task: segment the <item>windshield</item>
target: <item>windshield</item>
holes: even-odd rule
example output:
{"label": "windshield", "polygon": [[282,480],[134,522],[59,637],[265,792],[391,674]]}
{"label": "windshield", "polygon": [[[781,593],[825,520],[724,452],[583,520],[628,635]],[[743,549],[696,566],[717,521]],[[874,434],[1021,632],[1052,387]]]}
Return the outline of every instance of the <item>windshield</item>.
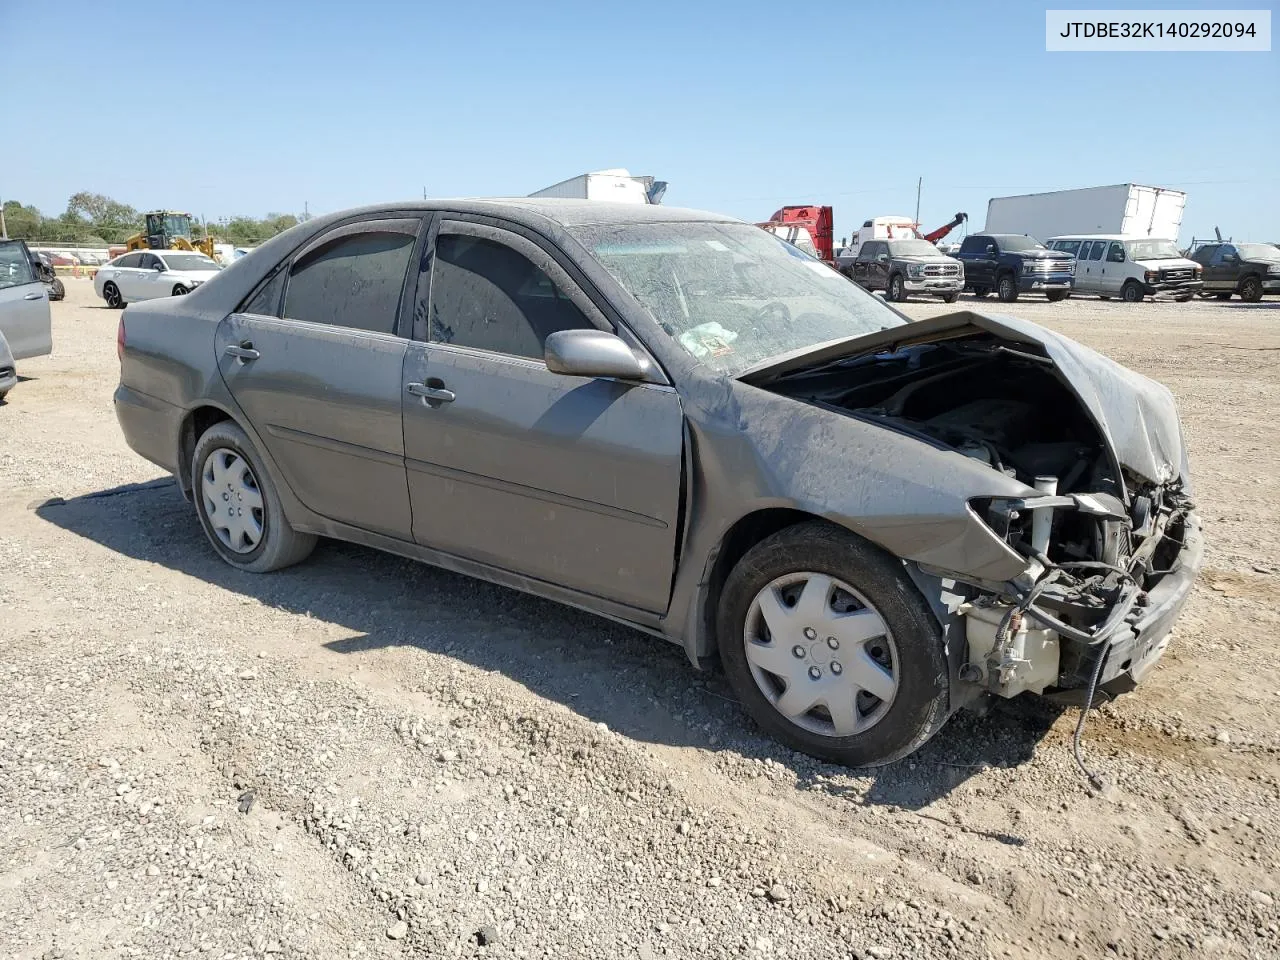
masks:
{"label": "windshield", "polygon": [[889,246],[891,254],[896,257],[936,257],[940,255],[940,251],[932,244],[925,240],[919,239],[909,239],[890,241]]}
{"label": "windshield", "polygon": [[1172,241],[1166,240],[1140,240],[1126,243],[1125,246],[1129,259],[1134,260],[1181,259],[1182,255]]}
{"label": "windshield", "polygon": [[1011,235],[996,238],[1002,251],[1042,250],[1047,249],[1043,244],[1031,237]]}
{"label": "windshield", "polygon": [[719,372],[734,375],[764,360],[834,340],[850,338],[904,323],[895,313],[824,263],[816,261],[768,232],[747,224],[663,222],[583,225],[570,230],[622,285],[687,352]]}
{"label": "windshield", "polygon": [[1280,260],[1280,248],[1264,243],[1242,243],[1237,245],[1237,249],[1242,259],[1250,260],[1254,259],[1263,260]]}
{"label": "windshield", "polygon": [[197,254],[166,254],[164,259],[169,269],[177,271],[210,271],[220,269],[220,265],[211,259]]}

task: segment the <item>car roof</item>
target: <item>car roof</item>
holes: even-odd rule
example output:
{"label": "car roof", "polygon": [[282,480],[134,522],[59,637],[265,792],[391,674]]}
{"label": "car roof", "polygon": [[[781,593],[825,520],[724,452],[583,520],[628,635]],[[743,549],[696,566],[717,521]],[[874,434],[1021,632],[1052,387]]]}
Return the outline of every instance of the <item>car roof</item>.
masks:
{"label": "car roof", "polygon": [[325,216],[335,220],[381,213],[393,214],[447,212],[504,215],[520,220],[530,219],[530,215],[570,227],[594,224],[613,224],[659,222],[743,222],[731,217],[705,211],[661,205],[564,198],[467,198],[387,203],[340,211]]}

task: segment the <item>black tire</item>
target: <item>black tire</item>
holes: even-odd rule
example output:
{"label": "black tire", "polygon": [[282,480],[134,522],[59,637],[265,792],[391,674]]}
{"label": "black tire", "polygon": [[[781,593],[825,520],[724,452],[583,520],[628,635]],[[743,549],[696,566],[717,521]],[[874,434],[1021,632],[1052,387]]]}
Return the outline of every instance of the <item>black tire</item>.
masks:
{"label": "black tire", "polygon": [[1108,295],[1098,295],[1098,300],[1108,301],[1113,298]]}
{"label": "black tire", "polygon": [[959,298],[959,292],[943,295],[942,300],[948,304],[954,304]]}
{"label": "black tire", "polygon": [[105,283],[103,290],[103,296],[108,307],[112,309],[121,309],[127,305],[120,293],[119,289],[114,282],[109,281]]}
{"label": "black tire", "polygon": [[1219,292],[1213,295],[1214,298],[1220,301],[1227,301],[1231,299],[1233,293],[1227,292]]}
{"label": "black tire", "polygon": [[1016,301],[1019,296],[1018,283],[1016,278],[1011,274],[1004,274],[997,280],[997,294],[1000,301],[1007,303]]}
{"label": "black tire", "polygon": [[[313,550],[317,539],[314,535],[297,532],[288,523],[272,480],[260,456],[244,431],[232,421],[221,421],[208,428],[197,441],[192,459],[193,497],[202,528],[218,555],[233,567],[253,573],[264,573],[296,564],[307,557]],[[204,466],[208,458],[220,449],[237,455],[247,464],[253,483],[260,495],[262,504],[260,515],[261,537],[254,548],[245,552],[234,551],[217,534],[208,514],[204,486]]]}
{"label": "black tire", "polygon": [[[764,731],[793,749],[824,760],[861,768],[889,763],[917,750],[943,726],[950,714],[948,668],[939,628],[922,596],[903,571],[900,563],[878,548],[831,523],[807,522],[780,531],[751,548],[731,571],[720,598],[717,625],[720,656],[730,684],[748,713]],[[746,648],[747,619],[757,595],[777,579],[799,572],[823,574],[843,581],[863,595],[888,627],[896,654],[895,675],[898,686],[881,717],[864,731],[847,736],[826,735],[804,728],[783,715],[767,697],[753,675]]]}
{"label": "black tire", "polygon": [[974,286],[971,291],[974,297],[981,299],[986,297],[991,293],[990,289],[984,286]]}
{"label": "black tire", "polygon": [[1071,291],[1061,290],[1046,291],[1046,297],[1049,302],[1059,302],[1069,297]]}
{"label": "black tire", "polygon": [[59,278],[54,278],[49,287],[49,299],[52,301],[62,301],[65,297],[65,286]]}
{"label": "black tire", "polygon": [[890,276],[887,299],[893,302],[905,302],[908,297],[906,292],[904,280],[900,273]]}
{"label": "black tire", "polygon": [[1246,302],[1253,303],[1261,301],[1264,292],[1262,284],[1259,278],[1252,276],[1244,278],[1240,285],[1239,291],[1241,299]]}
{"label": "black tire", "polygon": [[181,284],[176,284],[171,291],[171,296],[179,296],[187,294],[189,292],[188,288]]}
{"label": "black tire", "polygon": [[1136,303],[1141,302],[1145,299],[1145,295],[1140,285],[1134,281],[1129,281],[1124,284],[1121,293],[1121,297],[1124,302],[1131,303]]}

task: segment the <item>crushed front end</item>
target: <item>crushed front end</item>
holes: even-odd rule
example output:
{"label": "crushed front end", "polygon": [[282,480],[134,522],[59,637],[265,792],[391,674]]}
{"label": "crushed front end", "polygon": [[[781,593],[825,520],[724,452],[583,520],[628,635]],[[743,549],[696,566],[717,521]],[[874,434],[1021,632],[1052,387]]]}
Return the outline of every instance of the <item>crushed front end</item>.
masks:
{"label": "crushed front end", "polygon": [[943,567],[921,551],[897,551],[935,584],[930,598],[948,630],[963,638],[952,650],[958,683],[956,702],[966,702],[982,692],[1008,697],[1031,691],[1072,705],[1105,699],[1134,688],[1165,650],[1169,633],[1202,564],[1203,542],[1191,495],[1185,446],[1173,398],[1167,389],[1052,331],[1010,318],[959,312],[880,332],[808,365],[785,370],[768,383],[769,388],[892,430],[985,465],[1022,495],[967,496],[968,514],[1009,548],[1012,579],[994,581],[980,573],[978,558],[949,554]]}

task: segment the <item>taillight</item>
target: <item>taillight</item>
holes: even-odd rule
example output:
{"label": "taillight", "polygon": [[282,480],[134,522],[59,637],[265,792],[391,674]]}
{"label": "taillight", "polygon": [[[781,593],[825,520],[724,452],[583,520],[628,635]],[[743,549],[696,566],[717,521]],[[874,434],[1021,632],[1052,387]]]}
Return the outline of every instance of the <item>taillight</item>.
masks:
{"label": "taillight", "polygon": [[124,318],[122,314],[118,324],[117,339],[117,348],[118,358],[122,363],[126,345],[126,334]]}

